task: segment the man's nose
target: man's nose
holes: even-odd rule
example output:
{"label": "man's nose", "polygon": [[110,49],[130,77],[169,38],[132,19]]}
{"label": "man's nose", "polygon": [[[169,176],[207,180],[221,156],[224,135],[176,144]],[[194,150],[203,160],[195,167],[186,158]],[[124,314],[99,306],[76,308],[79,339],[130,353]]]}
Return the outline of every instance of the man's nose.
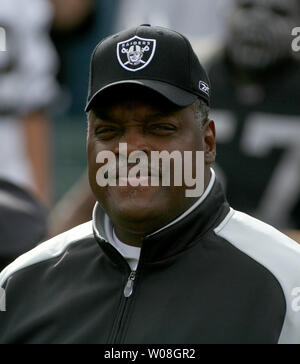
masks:
{"label": "man's nose", "polygon": [[[119,144],[122,143],[126,143],[128,156],[133,152],[141,151],[147,153],[145,154],[150,155],[151,149],[151,147],[148,142],[146,136],[143,132],[142,128],[136,127],[131,127],[127,129],[126,130],[123,135],[119,140]],[[116,154],[119,154],[120,150],[119,145],[116,148]]]}

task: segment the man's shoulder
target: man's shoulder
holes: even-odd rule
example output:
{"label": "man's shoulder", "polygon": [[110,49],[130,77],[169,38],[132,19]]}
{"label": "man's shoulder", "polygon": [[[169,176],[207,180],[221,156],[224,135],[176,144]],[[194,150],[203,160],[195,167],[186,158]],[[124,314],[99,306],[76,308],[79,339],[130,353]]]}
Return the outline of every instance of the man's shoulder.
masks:
{"label": "man's shoulder", "polygon": [[239,241],[243,242],[239,245],[250,246],[255,246],[255,250],[262,249],[262,250],[273,247],[272,251],[277,248],[290,254],[295,254],[299,260],[300,256],[300,244],[293,240],[283,233],[274,227],[264,222],[245,213],[231,209],[227,216],[219,226],[215,229],[215,233],[220,236],[226,237],[228,241],[238,245]]}
{"label": "man's shoulder", "polygon": [[289,290],[295,285],[300,286],[300,244],[299,244],[272,226],[242,212],[231,209],[231,211],[224,220],[214,231],[216,235],[224,239],[232,245],[251,258],[265,267],[277,278],[281,285]]}
{"label": "man's shoulder", "polygon": [[33,249],[22,255],[4,269],[0,274],[0,287],[3,287],[8,278],[12,276],[14,273],[38,263],[49,260],[53,258],[58,257],[66,251],[70,246],[74,244],[79,243],[85,239],[93,237],[92,221],[83,224],[78,226],[61,234],[54,237],[47,241],[42,243]]}
{"label": "man's shoulder", "polygon": [[279,343],[298,343],[300,322],[299,308],[300,272],[300,245],[273,227],[242,212],[231,210],[223,222],[215,229],[215,233],[227,241],[242,252],[264,267],[276,278],[282,289],[286,303],[286,311],[284,323]]}

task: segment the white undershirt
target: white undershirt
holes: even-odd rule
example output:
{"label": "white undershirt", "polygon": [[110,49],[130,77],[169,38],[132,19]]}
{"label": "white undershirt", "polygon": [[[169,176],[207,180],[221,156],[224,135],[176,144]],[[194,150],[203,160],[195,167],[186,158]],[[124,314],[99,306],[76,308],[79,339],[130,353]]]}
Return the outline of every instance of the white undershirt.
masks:
{"label": "white undershirt", "polygon": [[132,271],[136,271],[140,256],[141,248],[137,247],[131,246],[119,240],[115,233],[115,231],[111,222],[108,216],[105,213],[104,220],[104,229],[106,237],[108,241],[124,258],[128,263]]}
{"label": "white undershirt", "polygon": [[116,235],[114,229],[113,232],[113,240],[115,244],[115,246],[127,261],[133,272],[134,271],[138,268],[137,267],[140,256],[141,248],[137,247],[131,246],[120,241]]}
{"label": "white undershirt", "polygon": [[[128,263],[132,271],[136,271],[138,264],[140,256],[141,248],[131,246],[119,240],[115,233],[114,227],[113,227],[112,223],[107,215],[105,213],[104,220],[104,230],[106,237],[108,241],[125,259]],[[210,182],[206,190],[202,196],[186,211],[181,215],[170,223],[164,227],[151,234],[150,236],[176,223],[181,220],[189,214],[201,204],[206,198],[210,192],[214,184],[215,180],[215,172],[211,169],[212,173]]]}

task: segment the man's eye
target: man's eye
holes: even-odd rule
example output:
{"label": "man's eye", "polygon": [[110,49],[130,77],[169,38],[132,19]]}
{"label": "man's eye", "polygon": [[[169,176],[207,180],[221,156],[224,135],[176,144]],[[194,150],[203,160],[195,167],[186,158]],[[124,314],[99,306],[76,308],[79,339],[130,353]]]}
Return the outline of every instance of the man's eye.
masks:
{"label": "man's eye", "polygon": [[95,129],[95,135],[101,138],[102,139],[107,139],[112,137],[117,133],[117,129],[112,127],[100,127]]}
{"label": "man's eye", "polygon": [[167,124],[153,124],[155,125],[150,125],[148,128],[149,131],[153,133],[164,135],[169,134],[175,131],[176,128],[174,126]]}

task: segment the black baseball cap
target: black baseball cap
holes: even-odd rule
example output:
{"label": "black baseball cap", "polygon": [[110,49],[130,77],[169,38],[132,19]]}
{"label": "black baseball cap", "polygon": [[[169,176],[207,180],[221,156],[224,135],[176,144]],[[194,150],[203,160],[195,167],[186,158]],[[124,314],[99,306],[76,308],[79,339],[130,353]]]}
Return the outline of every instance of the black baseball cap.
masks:
{"label": "black baseball cap", "polygon": [[202,66],[188,39],[179,33],[170,29],[144,24],[108,37],[99,43],[92,54],[88,98],[85,112],[89,111],[92,107],[94,101],[106,90],[115,86],[125,84],[137,84],[153,90],[164,96],[173,103],[181,107],[185,107],[194,103],[199,98],[203,99],[209,106],[210,96],[210,82],[206,72]]}

